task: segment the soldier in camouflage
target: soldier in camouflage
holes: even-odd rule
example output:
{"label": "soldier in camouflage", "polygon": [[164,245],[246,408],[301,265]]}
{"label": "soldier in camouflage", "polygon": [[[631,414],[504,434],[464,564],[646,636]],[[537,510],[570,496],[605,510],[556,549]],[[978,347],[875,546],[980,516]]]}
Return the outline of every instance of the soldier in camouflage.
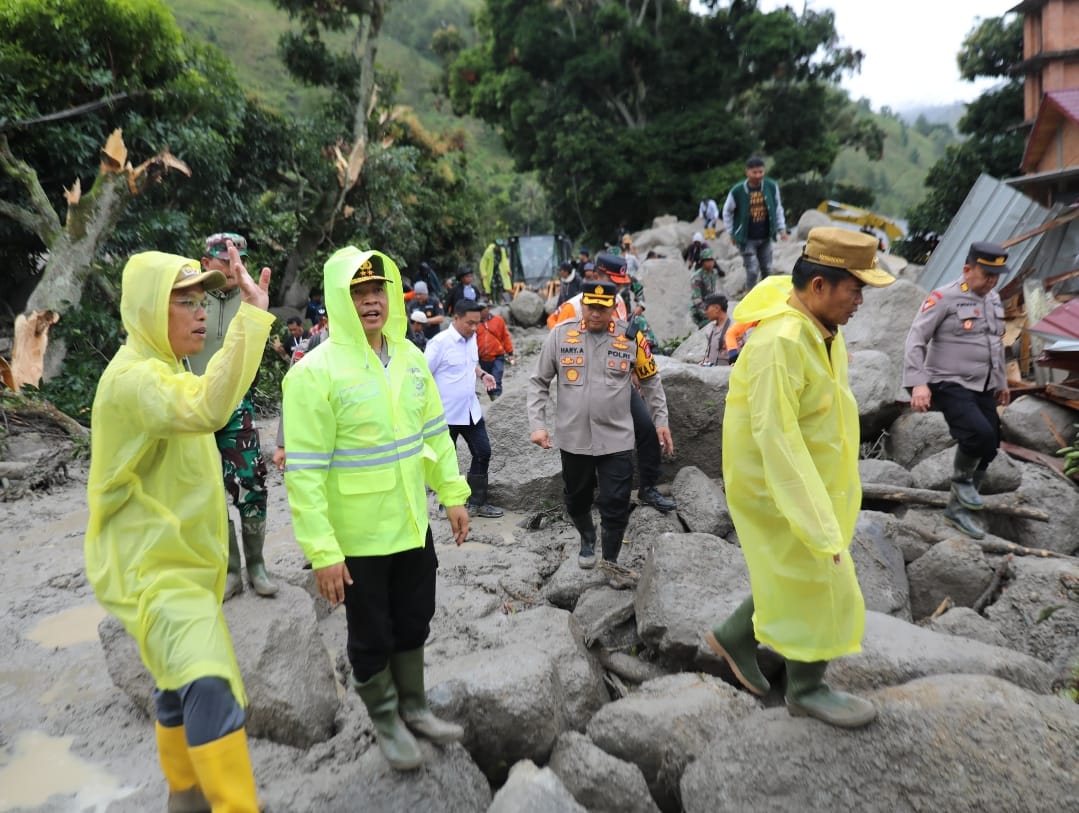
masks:
{"label": "soldier in camouflage", "polygon": [[[214,434],[221,457],[225,489],[240,513],[243,551],[249,581],[257,595],[267,597],[275,595],[279,589],[267,573],[263,556],[267,511],[266,468],[254,419],[252,384],[226,425]],[[219,233],[206,238],[204,254],[201,261],[204,270],[219,270],[227,276],[228,284],[207,296],[206,343],[200,354],[188,357],[188,366],[197,375],[203,375],[211,358],[220,348],[226,331],[240,304],[238,281],[230,276],[226,241],[231,240],[242,256],[247,256],[246,238],[234,233]],[[242,591],[240,547],[231,518],[228,524],[229,551],[224,600]]]}

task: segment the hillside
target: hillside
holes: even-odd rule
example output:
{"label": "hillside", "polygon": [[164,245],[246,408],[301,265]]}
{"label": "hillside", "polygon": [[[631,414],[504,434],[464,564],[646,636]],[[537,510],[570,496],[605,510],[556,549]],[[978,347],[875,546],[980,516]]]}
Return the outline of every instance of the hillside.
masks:
{"label": "hillside", "polygon": [[[415,109],[425,126],[435,131],[462,130],[466,133],[471,166],[492,195],[512,199],[522,182],[493,128],[475,119],[455,117],[439,100],[431,88],[441,69],[428,48],[431,32],[443,23],[455,24],[469,36],[471,13],[483,0],[400,0],[391,4],[380,40],[379,67],[398,76],[398,101]],[[289,28],[289,18],[268,0],[168,0],[182,29],[221,48],[234,62],[241,81],[251,94],[279,111],[302,114],[317,106],[322,91],[304,87],[289,76],[276,51],[278,37]],[[865,108],[863,113],[874,118],[887,134],[884,158],[879,162],[870,161],[864,154],[850,149],[842,151],[828,179],[871,188],[877,196],[873,210],[899,220],[923,195],[922,185],[926,172],[955,138],[942,126],[916,128],[888,111],[878,115]]]}

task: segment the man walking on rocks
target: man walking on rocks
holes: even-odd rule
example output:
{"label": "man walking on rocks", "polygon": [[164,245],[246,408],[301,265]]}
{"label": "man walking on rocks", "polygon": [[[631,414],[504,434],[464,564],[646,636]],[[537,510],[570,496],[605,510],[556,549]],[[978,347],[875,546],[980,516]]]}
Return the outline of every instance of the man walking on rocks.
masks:
{"label": "man walking on rocks", "polygon": [[467,505],[469,515],[485,518],[503,517],[503,510],[488,503],[488,473],[492,451],[482,410],[475,391],[475,383],[478,376],[488,393],[497,387],[496,377],[480,367],[476,334],[482,320],[483,305],[473,300],[466,299],[458,301],[450,328],[429,341],[424,351],[427,363],[442,400],[451,439],[455,446],[458,437],[464,437],[472,458],[467,479],[471,492]]}
{"label": "man walking on rocks", "polygon": [[87,491],[89,514],[85,543],[86,574],[102,607],[121,621],[138,646],[141,659],[155,681],[156,743],[169,792],[167,810],[207,810],[257,813],[256,791],[244,726],[245,692],[221,606],[226,577],[226,503],[217,472],[221,463],[213,434],[233,413],[259,367],[274,317],[267,312],[270,269],[263,269],[258,285],[250,278],[232,241],[226,238],[229,276],[240,297],[220,348],[201,376],[185,370],[181,359],[201,351],[207,334],[207,292],[226,286],[226,275],[218,269],[200,270],[198,261],[155,251],[132,255],[123,272],[120,310],[127,339],[103,373],[94,399],[91,462]]}
{"label": "man walking on rocks", "polygon": [[690,281],[691,295],[691,316],[699,329],[709,322],[704,303],[705,298],[712,295],[725,293],[721,279],[723,272],[717,267],[712,249],[706,248],[701,251],[700,258],[700,266],[693,274]]}
{"label": "man walking on rocks", "polygon": [[751,157],[745,164],[746,180],[734,185],[729,192],[723,208],[722,215],[725,227],[731,241],[741,252],[746,274],[745,291],[749,290],[762,278],[771,274],[772,256],[772,242],[778,236],[785,241],[788,237],[778,183],[765,177],[765,163],[760,157]]}
{"label": "man walking on rocks", "polygon": [[863,285],[887,286],[895,279],[877,266],[876,241],[864,234],[831,227],[813,229],[791,277],[772,277],[754,288],[735,309],[734,320],[759,322],[731,373],[723,427],[723,464],[727,501],[749,570],[752,595],[726,620],[704,636],[709,647],[727,661],[737,679],[754,694],[765,695],[771,687],[756,663],[757,642],[767,644],[786,659],[786,703],[792,716],[808,715],[840,727],[861,727],[874,719],[877,711],[869,701],[830,689],[823,680],[828,660],[860,651],[865,619],[864,604],[849,551],[860,506],[858,407],[847,381],[847,350],[839,326],[846,323],[861,303]]}
{"label": "man walking on rocks", "polygon": [[1005,313],[999,295],[993,290],[1002,273],[1008,273],[1007,252],[999,245],[988,242],[972,243],[960,279],[929,295],[914,320],[906,340],[903,385],[911,390],[911,407],[918,412],[940,409],[957,444],[955,455],[950,500],[944,511],[944,520],[969,536],[981,539],[985,534],[970,512],[984,508],[979,491],[989,465],[997,453],[1000,442],[1000,423],[996,408],[1011,402],[1006,378],[1003,341]]}
{"label": "man walking on rocks", "polygon": [[[214,434],[220,454],[225,489],[240,514],[243,552],[250,584],[258,596],[273,597],[279,590],[267,573],[263,554],[267,513],[266,463],[262,454],[253,401],[254,375],[229,420]],[[189,369],[197,375],[204,375],[210,359],[222,346],[229,325],[240,307],[241,299],[238,279],[230,267],[226,245],[230,240],[243,258],[247,252],[246,238],[234,233],[220,233],[206,237],[202,268],[207,271],[218,271],[226,276],[226,285],[209,293],[207,300],[206,339],[203,349],[188,358]],[[240,549],[233,523],[228,519],[229,558],[224,600],[242,592]]]}
{"label": "man walking on rocks", "polygon": [[438,743],[454,742],[464,736],[460,726],[435,718],[427,704],[424,682],[424,647],[434,612],[437,562],[427,511],[426,480],[445,506],[458,546],[468,533],[467,486],[460,475],[438,393],[422,354],[405,336],[405,311],[399,269],[386,255],[349,246],[334,252],[324,267],[324,291],[334,331],[317,353],[308,354],[290,370],[283,381],[287,488],[295,535],[314,571],[319,592],[332,606],[345,602],[351,682],[369,712],[382,753],[393,768],[403,771],[419,767],[424,759],[412,732]]}
{"label": "man walking on rocks", "polygon": [[603,561],[617,563],[628,521],[633,472],[634,424],[630,406],[634,374],[639,378],[642,391],[655,418],[657,436],[664,451],[673,452],[673,444],[667,424],[667,403],[654,360],[637,356],[635,341],[626,335],[627,322],[615,318],[616,284],[607,280],[589,285],[582,296],[583,319],[559,324],[546,339],[529,385],[528,408],[531,442],[546,450],[552,447],[546,416],[552,382],[557,381],[556,432],[560,449],[566,512],[580,535],[579,566],[586,569],[596,566],[596,535],[591,512],[597,486],[598,496],[595,501],[601,515],[601,544]]}

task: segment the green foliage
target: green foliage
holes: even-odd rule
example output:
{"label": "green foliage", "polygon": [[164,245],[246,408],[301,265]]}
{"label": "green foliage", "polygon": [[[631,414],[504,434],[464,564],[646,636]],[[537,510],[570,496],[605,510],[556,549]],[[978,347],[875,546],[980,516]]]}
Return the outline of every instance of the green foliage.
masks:
{"label": "green foliage", "polygon": [[[1064,457],[1064,473],[1066,476],[1075,477],[1079,474],[1079,431],[1076,436],[1071,445],[1058,450],[1057,455]],[[1079,424],[1074,424],[1075,428],[1079,430]]]}

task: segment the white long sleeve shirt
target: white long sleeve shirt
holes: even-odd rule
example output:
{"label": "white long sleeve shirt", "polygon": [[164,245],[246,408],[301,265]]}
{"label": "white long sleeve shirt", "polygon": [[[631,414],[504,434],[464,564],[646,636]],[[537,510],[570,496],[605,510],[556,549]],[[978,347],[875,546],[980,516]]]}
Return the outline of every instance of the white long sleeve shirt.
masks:
{"label": "white long sleeve shirt", "polygon": [[477,423],[482,417],[482,412],[476,392],[476,372],[479,362],[477,343],[475,337],[466,340],[452,325],[429,340],[424,351],[428,366],[442,399],[447,424],[451,426],[467,426],[471,423]]}

